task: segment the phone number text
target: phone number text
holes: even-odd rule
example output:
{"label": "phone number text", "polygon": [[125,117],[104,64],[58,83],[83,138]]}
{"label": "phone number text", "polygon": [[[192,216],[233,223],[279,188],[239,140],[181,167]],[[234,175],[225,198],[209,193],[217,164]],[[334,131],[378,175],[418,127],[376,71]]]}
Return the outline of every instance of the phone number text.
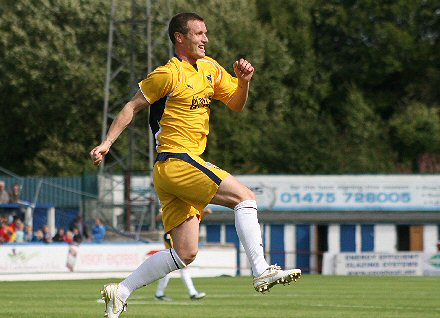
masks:
{"label": "phone number text", "polygon": [[292,192],[294,193],[286,192],[282,192],[280,198],[281,202],[286,203],[307,203],[311,204],[316,203],[329,203],[340,202],[341,198],[344,203],[411,203],[411,193],[407,192],[346,192],[342,193],[326,192]]}

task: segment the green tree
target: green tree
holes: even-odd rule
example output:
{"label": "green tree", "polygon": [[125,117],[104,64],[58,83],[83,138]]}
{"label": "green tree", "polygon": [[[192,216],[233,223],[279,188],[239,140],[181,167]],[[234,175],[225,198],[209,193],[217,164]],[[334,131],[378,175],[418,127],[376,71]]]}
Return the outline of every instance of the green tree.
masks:
{"label": "green tree", "polygon": [[[439,34],[440,27],[439,0],[359,1],[319,0],[304,1],[296,0],[206,0],[171,1],[173,13],[184,11],[196,12],[206,18],[209,34],[208,54],[216,59],[232,73],[232,63],[240,56],[248,58],[256,69],[247,106],[242,114],[235,114],[220,103],[213,103],[207,159],[234,173],[341,173],[425,171],[421,164],[433,171],[440,156],[438,125],[440,75]],[[21,174],[72,175],[92,168],[88,156],[89,150],[100,138],[110,2],[103,0],[92,1],[74,0],[40,0],[37,5],[24,0],[0,2],[0,133],[4,137],[0,147],[0,165]],[[138,31],[135,35],[136,82],[146,75],[145,35]],[[123,71],[112,92],[112,101],[123,103],[132,93],[130,74]],[[117,153],[128,151],[128,137],[124,133],[112,149]],[[119,19],[129,18],[131,13],[128,1],[118,11]],[[145,158],[136,156],[135,167],[145,167]],[[165,63],[167,45],[162,43],[158,46]],[[154,37],[162,36],[163,31],[154,26]],[[128,51],[120,47],[114,54],[123,56]],[[146,111],[138,120],[146,122]],[[140,131],[147,134],[147,124]],[[157,17],[165,22],[165,9],[164,16]],[[120,32],[129,32],[128,27]]]}
{"label": "green tree", "polygon": [[2,77],[0,84],[0,98],[2,102],[0,110],[0,134],[3,138],[0,148],[0,164],[20,174],[51,175],[65,175],[78,174],[88,166],[89,162],[87,154],[90,146],[100,131],[99,117],[102,106],[102,99],[108,18],[108,2],[103,0],[95,1],[84,1],[42,0],[37,3],[23,0],[2,1],[0,5],[0,73]]}
{"label": "green tree", "polygon": [[428,154],[440,154],[440,117],[438,108],[430,107],[424,104],[417,102],[411,102],[401,112],[397,113],[391,118],[390,123],[392,130],[393,143],[398,152],[400,162],[411,167],[413,171],[418,172],[418,161],[419,157]]}

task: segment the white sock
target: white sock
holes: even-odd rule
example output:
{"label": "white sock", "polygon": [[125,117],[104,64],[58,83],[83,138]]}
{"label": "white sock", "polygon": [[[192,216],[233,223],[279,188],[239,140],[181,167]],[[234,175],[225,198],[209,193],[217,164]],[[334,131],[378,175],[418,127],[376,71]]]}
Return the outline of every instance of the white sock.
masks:
{"label": "white sock", "polygon": [[159,297],[164,296],[165,294],[165,290],[168,284],[170,278],[169,275],[166,275],[166,276],[160,279],[159,279],[155,295]]}
{"label": "white sock", "polygon": [[181,270],[180,269],[181,277],[184,283],[188,290],[189,295],[191,296],[197,294],[197,290],[195,288],[191,277],[189,273],[187,268],[185,268]]}
{"label": "white sock", "polygon": [[248,259],[251,265],[253,276],[256,277],[262,274],[269,266],[264,257],[264,251],[262,243],[262,238],[261,231],[257,216],[257,205],[255,200],[245,200],[234,207],[235,215],[235,225],[237,233],[246,253]]}
{"label": "white sock", "polygon": [[160,251],[154,254],[147,259],[133,272],[124,280],[119,285],[118,290],[118,294],[122,301],[126,301],[131,294],[137,289],[143,286],[145,286],[163,277],[172,271],[186,267],[186,266],[180,259],[174,249],[169,249]]}

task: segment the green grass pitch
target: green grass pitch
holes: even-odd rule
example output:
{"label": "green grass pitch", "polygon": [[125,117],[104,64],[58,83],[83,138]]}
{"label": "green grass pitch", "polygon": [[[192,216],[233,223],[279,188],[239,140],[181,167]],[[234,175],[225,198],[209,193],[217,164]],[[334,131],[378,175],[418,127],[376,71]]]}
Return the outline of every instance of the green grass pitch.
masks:
{"label": "green grass pitch", "polygon": [[[167,296],[172,297],[172,302],[160,302],[153,299],[156,283],[137,290],[128,301],[128,311],[120,317],[140,317],[211,318],[274,317],[283,318],[294,317],[321,318],[342,317],[359,318],[365,317],[384,318],[421,318],[440,317],[440,277],[359,277],[304,275],[301,279],[289,286],[276,286],[268,293],[261,295],[253,290],[250,277],[194,278],[197,290],[207,292],[207,298],[197,301],[191,301],[180,278],[171,279],[167,291]],[[100,297],[99,291],[102,284],[117,280],[100,280],[52,281],[22,282],[0,282],[1,317],[17,318],[28,317],[38,318],[83,317],[103,317],[104,304],[98,301]]]}

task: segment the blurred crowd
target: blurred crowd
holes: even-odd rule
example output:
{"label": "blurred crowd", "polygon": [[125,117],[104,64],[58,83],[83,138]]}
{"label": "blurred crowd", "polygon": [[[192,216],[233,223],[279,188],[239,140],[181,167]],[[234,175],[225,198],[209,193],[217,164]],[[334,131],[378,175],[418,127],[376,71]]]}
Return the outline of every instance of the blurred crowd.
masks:
{"label": "blurred crowd", "polygon": [[96,218],[91,235],[89,235],[87,227],[80,216],[75,219],[67,230],[61,226],[53,236],[50,231],[49,227],[46,223],[43,227],[34,230],[31,225],[25,225],[23,221],[15,215],[10,223],[7,216],[0,216],[0,243],[21,243],[38,242],[43,243],[64,242],[70,244],[79,244],[84,241],[100,243],[105,239],[106,229],[100,218]]}
{"label": "blurred crowd", "polygon": [[[90,236],[87,224],[85,223],[80,215],[75,218],[68,228],[61,227],[57,229],[55,234],[51,232],[49,226],[46,224],[40,228],[34,230],[32,225],[25,225],[22,213],[13,210],[8,216],[4,213],[0,217],[0,243],[18,243],[39,242],[43,243],[64,242],[70,244],[79,244],[84,241],[99,243],[104,240],[106,232],[105,226],[100,218],[95,218],[94,224]],[[20,199],[21,188],[19,184],[13,184],[9,193],[5,189],[5,182],[0,179],[0,204],[5,203],[20,203]]]}
{"label": "blurred crowd", "polygon": [[0,203],[18,203],[20,200],[20,195],[21,189],[20,185],[16,183],[12,185],[12,186],[9,192],[5,190],[5,182],[2,180],[0,180]]}

